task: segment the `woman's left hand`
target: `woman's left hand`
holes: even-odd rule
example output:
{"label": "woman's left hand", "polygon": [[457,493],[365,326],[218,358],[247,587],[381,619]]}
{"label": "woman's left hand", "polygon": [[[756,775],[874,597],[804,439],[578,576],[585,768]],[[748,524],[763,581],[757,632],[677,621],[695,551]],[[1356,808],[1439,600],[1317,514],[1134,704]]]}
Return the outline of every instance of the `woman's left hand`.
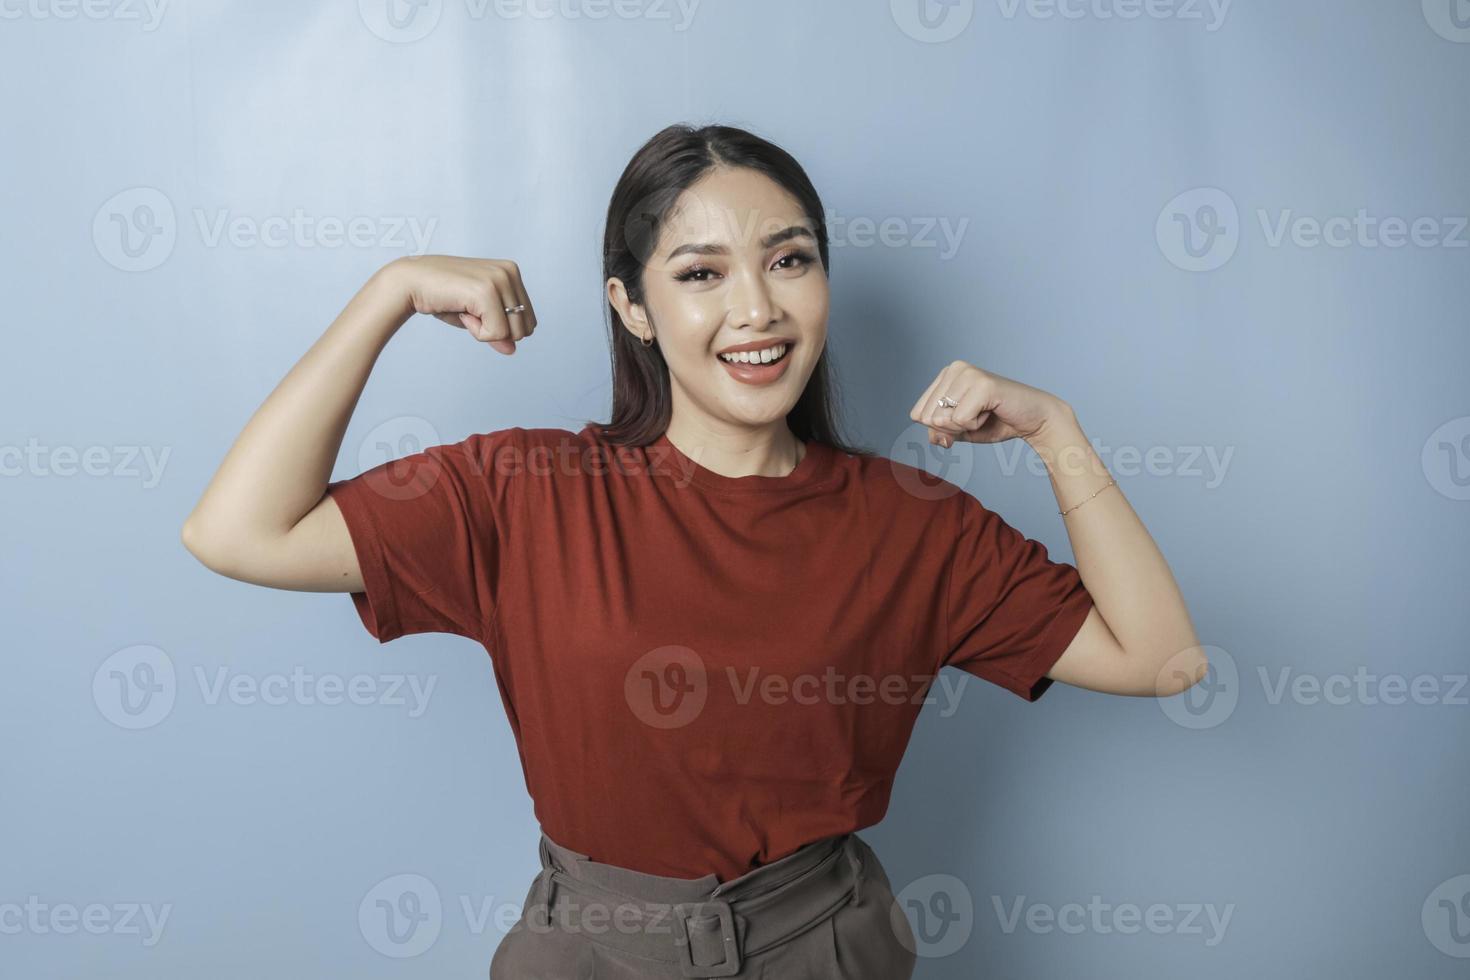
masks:
{"label": "woman's left hand", "polygon": [[[945,367],[913,406],[909,417],[929,428],[929,442],[948,447],[958,440],[976,443],[995,443],[1018,437],[1030,441],[1044,430],[1049,421],[1068,410],[1064,401],[1049,393],[1014,380],[982,370],[964,361],[956,360]],[[940,398],[948,398],[955,406],[940,408]]]}

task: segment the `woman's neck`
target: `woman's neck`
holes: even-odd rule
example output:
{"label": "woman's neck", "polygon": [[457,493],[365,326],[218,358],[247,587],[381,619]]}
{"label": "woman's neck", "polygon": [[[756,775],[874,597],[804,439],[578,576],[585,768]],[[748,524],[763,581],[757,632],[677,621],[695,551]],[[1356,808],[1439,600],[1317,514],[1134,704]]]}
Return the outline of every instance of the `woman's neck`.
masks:
{"label": "woman's neck", "polygon": [[665,434],[678,450],[705,468],[720,475],[735,478],[754,475],[779,477],[789,475],[800,463],[808,449],[782,421],[762,429],[721,429],[696,423],[682,424],[675,420],[670,422]]}

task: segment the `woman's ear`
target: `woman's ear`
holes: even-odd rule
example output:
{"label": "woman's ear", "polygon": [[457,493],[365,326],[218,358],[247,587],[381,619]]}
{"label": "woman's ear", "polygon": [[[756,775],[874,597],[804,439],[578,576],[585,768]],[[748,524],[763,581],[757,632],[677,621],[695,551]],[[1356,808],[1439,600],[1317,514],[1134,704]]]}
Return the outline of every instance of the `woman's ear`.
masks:
{"label": "woman's ear", "polygon": [[642,305],[631,302],[621,278],[613,277],[607,281],[607,295],[610,303],[618,313],[625,327],[640,340],[647,332],[647,319]]}

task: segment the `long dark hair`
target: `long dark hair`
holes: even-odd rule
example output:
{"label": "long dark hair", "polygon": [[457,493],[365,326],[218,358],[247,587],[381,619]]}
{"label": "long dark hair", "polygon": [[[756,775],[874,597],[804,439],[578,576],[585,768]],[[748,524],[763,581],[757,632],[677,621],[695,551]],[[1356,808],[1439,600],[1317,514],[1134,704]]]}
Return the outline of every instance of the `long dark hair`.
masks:
{"label": "long dark hair", "polygon": [[[801,165],[784,149],[743,129],[721,125],[691,126],[675,123],[653,136],[632,157],[615,187],[608,207],[603,246],[603,286],[613,276],[624,282],[630,302],[643,304],[645,262],[651,257],[662,228],[679,195],[718,165],[747,168],[768,176],[794,196],[803,208],[817,242],[824,273],[830,270],[827,226],[819,196]],[[647,446],[667,430],[672,408],[668,368],[657,340],[647,348],[626,328],[616,308],[609,302],[609,339],[612,362],[613,405],[610,423],[594,422],[608,441],[621,445]],[[803,392],[785,418],[791,432],[802,441],[817,441],[856,455],[873,455],[869,450],[848,444],[840,433],[836,407],[838,392],[826,345]]]}

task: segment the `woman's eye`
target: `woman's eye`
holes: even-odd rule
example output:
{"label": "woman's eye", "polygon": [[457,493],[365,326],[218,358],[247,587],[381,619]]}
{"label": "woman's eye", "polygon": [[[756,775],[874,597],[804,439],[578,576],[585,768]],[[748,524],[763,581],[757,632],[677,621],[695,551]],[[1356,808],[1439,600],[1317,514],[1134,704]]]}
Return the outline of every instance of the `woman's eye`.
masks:
{"label": "woman's eye", "polygon": [[778,260],[777,265],[788,260],[795,260],[797,264],[792,266],[787,266],[787,268],[795,268],[809,264],[813,261],[813,257],[810,253],[798,251],[798,252],[789,253]]}
{"label": "woman's eye", "polygon": [[[775,262],[778,268],[793,269],[808,265],[815,261],[815,257],[809,252],[797,251],[783,256]],[[707,282],[710,277],[718,274],[715,270],[701,266],[694,266],[675,275],[675,280],[679,282]],[[795,264],[781,266],[790,260]]]}

